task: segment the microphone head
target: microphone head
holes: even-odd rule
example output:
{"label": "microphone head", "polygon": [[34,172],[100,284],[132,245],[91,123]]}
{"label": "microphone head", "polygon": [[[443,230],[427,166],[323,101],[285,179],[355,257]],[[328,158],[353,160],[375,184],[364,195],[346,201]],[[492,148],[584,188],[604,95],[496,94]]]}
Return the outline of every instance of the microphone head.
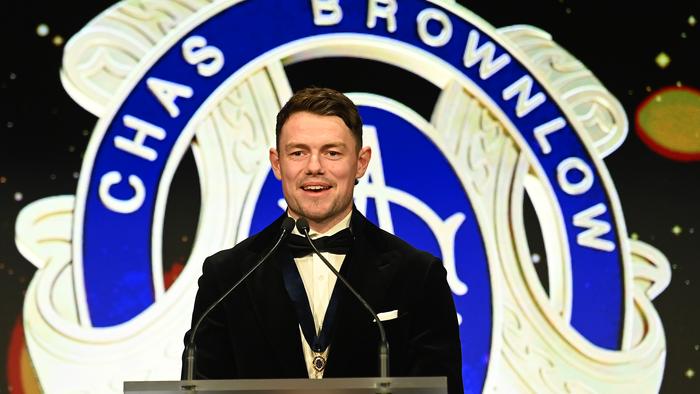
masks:
{"label": "microphone head", "polygon": [[284,234],[288,234],[291,233],[295,225],[295,221],[294,219],[290,217],[286,217],[283,221],[282,226],[281,224],[281,229]]}
{"label": "microphone head", "polygon": [[308,222],[306,218],[302,217],[300,217],[296,222],[296,227],[299,232],[303,234],[307,233],[310,229],[309,223]]}

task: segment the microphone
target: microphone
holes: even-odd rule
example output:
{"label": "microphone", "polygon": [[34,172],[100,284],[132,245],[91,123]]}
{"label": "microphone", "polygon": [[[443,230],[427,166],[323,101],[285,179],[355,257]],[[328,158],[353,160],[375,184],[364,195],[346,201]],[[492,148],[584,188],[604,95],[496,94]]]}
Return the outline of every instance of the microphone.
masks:
{"label": "microphone", "polygon": [[[197,321],[191,332],[190,339],[185,348],[186,358],[186,381],[192,381],[194,376],[196,351],[195,338],[198,328],[208,314],[223,300],[231,293],[266,260],[279,246],[284,238],[289,235],[294,227],[295,221],[290,217],[286,217],[283,222],[281,228],[281,232],[276,242],[270,250],[232,286],[219,298],[207,308]],[[191,389],[195,386],[182,386],[186,389]]]}
{"label": "microphone", "polygon": [[383,324],[369,304],[328,261],[319,251],[313,242],[309,235],[310,227],[306,218],[300,217],[296,222],[296,227],[299,232],[303,234],[316,254],[318,255],[325,264],[343,284],[361,303],[377,322],[380,334],[379,357],[379,377],[384,378],[389,378],[389,345],[386,336]]}

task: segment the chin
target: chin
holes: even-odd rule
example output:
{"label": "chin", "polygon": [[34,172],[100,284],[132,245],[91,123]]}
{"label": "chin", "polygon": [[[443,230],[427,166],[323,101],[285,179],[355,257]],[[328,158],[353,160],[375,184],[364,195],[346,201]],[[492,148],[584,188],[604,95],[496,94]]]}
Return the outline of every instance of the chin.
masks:
{"label": "chin", "polygon": [[306,215],[306,218],[315,222],[322,222],[326,220],[331,216],[330,212],[326,211],[312,210],[307,210],[305,211]]}

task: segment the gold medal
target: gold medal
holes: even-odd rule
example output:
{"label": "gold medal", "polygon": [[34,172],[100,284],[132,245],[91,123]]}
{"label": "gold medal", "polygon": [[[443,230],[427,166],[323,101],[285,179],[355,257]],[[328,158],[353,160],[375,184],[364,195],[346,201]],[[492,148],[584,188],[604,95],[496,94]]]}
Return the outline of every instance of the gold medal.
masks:
{"label": "gold medal", "polygon": [[312,364],[314,368],[317,372],[321,372],[324,370],[326,363],[326,359],[319,353],[315,353],[315,355],[313,359]]}

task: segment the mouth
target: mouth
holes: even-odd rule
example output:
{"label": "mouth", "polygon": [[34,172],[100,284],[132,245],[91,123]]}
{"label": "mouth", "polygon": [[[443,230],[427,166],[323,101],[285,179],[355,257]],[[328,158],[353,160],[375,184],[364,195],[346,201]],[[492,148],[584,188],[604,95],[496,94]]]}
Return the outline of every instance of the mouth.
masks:
{"label": "mouth", "polygon": [[331,189],[331,186],[326,184],[305,184],[300,187],[303,191],[315,194],[324,192],[325,191]]}

